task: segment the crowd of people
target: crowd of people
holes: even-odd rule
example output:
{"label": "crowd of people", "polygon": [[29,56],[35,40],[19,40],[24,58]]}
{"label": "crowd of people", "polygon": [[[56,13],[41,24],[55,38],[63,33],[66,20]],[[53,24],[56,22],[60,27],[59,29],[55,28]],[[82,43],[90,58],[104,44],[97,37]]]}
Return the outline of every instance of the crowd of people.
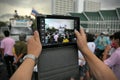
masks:
{"label": "crowd of people", "polygon": [[[120,80],[120,69],[119,71],[120,67],[120,61],[119,63],[120,57],[120,53],[119,55],[120,51],[120,47],[119,49],[120,45],[120,31],[118,32],[113,33],[115,34],[110,35],[103,33],[103,32],[96,36],[92,36],[91,33],[88,37],[88,34],[86,34],[87,38],[88,39],[93,39],[90,41],[94,43],[90,45],[92,46],[88,45],[89,49],[93,52],[95,56],[105,64],[113,71],[116,76],[118,80]],[[81,54],[83,53],[79,52],[79,60],[80,72],[80,74],[82,70],[83,71],[81,75],[80,76],[80,80],[87,80],[94,79],[94,75],[93,77],[92,72],[89,68],[89,65],[86,65],[87,61],[84,59],[83,54],[81,58]],[[88,44],[90,42],[87,40]],[[84,65],[82,64],[83,62],[84,64]]]}
{"label": "crowd of people", "polygon": [[73,32],[65,32],[61,34],[60,33],[56,31],[56,32],[53,33],[47,32],[45,36],[45,44],[54,44],[59,43],[57,44],[62,43],[75,42],[75,36]]}
{"label": "crowd of people", "polygon": [[20,34],[19,37],[19,41],[16,42],[13,38],[10,37],[10,32],[8,31],[4,31],[4,38],[3,36],[1,40],[0,44],[1,42],[0,48],[1,54],[0,52],[1,58],[0,57],[1,61],[2,64],[2,62],[6,64],[6,67],[8,74],[9,79],[15,71],[20,65],[22,63],[22,59],[23,57],[27,52],[26,36],[25,34]]}
{"label": "crowd of people", "polygon": [[[99,36],[95,37],[94,35],[87,33],[85,33],[83,29],[80,29],[79,33],[76,29],[74,32],[76,36],[76,39],[78,47],[78,58],[80,73],[80,80],[90,80],[91,78],[96,80],[120,80],[120,61],[119,63],[120,57],[120,30],[119,32],[115,32],[114,34],[109,36],[102,33]],[[35,31],[33,37],[30,38],[26,44],[25,38],[26,40],[26,35],[24,34],[20,34],[19,37],[19,41],[17,42],[13,41],[15,40],[11,38],[10,35],[9,31],[4,31],[4,33],[5,37],[0,39],[0,44],[1,58],[0,62],[2,62],[4,60],[6,64],[8,73],[8,76],[11,77],[11,80],[19,80],[19,78],[23,80],[30,80],[32,76],[33,69],[35,64],[35,61],[30,58],[28,58],[23,61],[22,60],[24,55],[29,54],[30,54],[34,55],[37,59],[40,54],[42,49],[42,45],[40,42],[39,35],[37,31]],[[17,70],[15,73],[15,65],[17,65]],[[24,77],[24,74],[26,74],[26,77]],[[29,64],[29,69],[28,67]],[[46,36],[48,36],[47,34]]]}

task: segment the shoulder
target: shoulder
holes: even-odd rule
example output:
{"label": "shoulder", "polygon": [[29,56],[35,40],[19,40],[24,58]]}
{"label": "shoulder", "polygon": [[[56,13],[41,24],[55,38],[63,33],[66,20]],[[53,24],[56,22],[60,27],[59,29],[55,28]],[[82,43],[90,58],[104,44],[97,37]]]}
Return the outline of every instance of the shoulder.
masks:
{"label": "shoulder", "polygon": [[116,49],[114,53],[120,56],[120,47]]}
{"label": "shoulder", "polygon": [[89,46],[93,46],[94,48],[95,44],[94,42],[88,42],[87,45]]}
{"label": "shoulder", "polygon": [[112,53],[111,57],[112,57],[116,58],[117,59],[115,60],[120,59],[120,48],[118,48]]}
{"label": "shoulder", "polygon": [[1,42],[1,43],[5,42],[7,38],[4,38]]}
{"label": "shoulder", "polygon": [[5,40],[8,41],[14,41],[15,43],[15,40],[11,37],[6,37]]}
{"label": "shoulder", "polygon": [[20,45],[20,41],[16,41],[15,44],[16,45]]}
{"label": "shoulder", "polygon": [[21,46],[25,46],[23,47],[27,46],[27,43],[23,41],[20,42]]}
{"label": "shoulder", "polygon": [[116,63],[120,61],[120,48],[118,49],[116,49],[109,58],[104,61],[104,63],[110,66],[112,66],[116,64]]}
{"label": "shoulder", "polygon": [[12,40],[15,41],[12,37],[8,37]]}

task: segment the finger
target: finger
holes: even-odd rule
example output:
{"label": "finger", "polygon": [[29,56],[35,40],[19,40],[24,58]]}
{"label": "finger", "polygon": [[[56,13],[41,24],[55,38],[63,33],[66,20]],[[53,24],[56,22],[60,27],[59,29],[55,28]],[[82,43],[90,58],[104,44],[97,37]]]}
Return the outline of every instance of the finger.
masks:
{"label": "finger", "polygon": [[31,43],[32,40],[33,42],[34,37],[32,36],[28,39],[27,44]]}
{"label": "finger", "polygon": [[80,31],[81,35],[85,35],[84,29],[82,28],[80,28]]}
{"label": "finger", "polygon": [[77,38],[81,35],[80,34],[75,28],[74,32]]}
{"label": "finger", "polygon": [[34,35],[35,40],[40,41],[40,39],[38,31],[36,31],[35,30]]}

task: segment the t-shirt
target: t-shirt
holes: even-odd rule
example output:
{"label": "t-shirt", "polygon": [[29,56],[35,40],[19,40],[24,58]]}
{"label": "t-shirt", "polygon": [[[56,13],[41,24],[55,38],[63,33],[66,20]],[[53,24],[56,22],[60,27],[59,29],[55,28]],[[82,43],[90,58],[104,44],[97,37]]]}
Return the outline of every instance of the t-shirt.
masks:
{"label": "t-shirt", "polygon": [[1,48],[5,49],[4,50],[4,55],[8,55],[13,56],[12,50],[15,43],[15,40],[10,37],[5,37],[1,42]]}
{"label": "t-shirt", "polygon": [[58,39],[58,35],[54,35],[54,39],[57,43]]}
{"label": "t-shirt", "polygon": [[120,48],[117,48],[112,54],[110,57],[110,58],[107,59],[103,62],[110,67],[113,71],[118,79],[119,80],[120,80]]}
{"label": "t-shirt", "polygon": [[64,40],[63,38],[63,43],[68,43],[69,41],[66,37]]}
{"label": "t-shirt", "polygon": [[109,38],[108,38],[104,36],[103,37],[99,36],[95,41],[96,47],[97,48],[101,50],[104,50],[107,45],[110,45],[110,41]]}
{"label": "t-shirt", "polygon": [[[79,65],[85,65],[86,61],[85,61],[83,56],[81,52],[78,50],[78,55],[79,59],[78,63],[79,61]],[[95,43],[93,42],[88,42],[87,44],[90,50],[94,53],[95,49]]]}
{"label": "t-shirt", "polygon": [[27,52],[27,46],[26,42],[22,41],[17,41],[19,42],[16,42],[14,46],[17,57],[18,56],[21,54],[26,54]]}
{"label": "t-shirt", "polygon": [[94,42],[88,42],[87,44],[90,50],[94,53],[96,47]]}

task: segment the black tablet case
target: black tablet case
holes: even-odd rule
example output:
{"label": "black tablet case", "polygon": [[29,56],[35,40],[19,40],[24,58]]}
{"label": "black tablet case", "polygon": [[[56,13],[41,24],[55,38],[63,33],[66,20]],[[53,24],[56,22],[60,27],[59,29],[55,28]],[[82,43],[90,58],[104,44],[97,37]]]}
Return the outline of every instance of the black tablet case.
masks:
{"label": "black tablet case", "polygon": [[56,47],[52,48],[47,48],[43,49],[41,54],[38,60],[38,80],[70,80],[71,76],[73,78],[75,78],[75,80],[79,80],[79,73],[78,58],[78,50],[76,45],[69,45],[71,46],[58,47],[54,48]]}

